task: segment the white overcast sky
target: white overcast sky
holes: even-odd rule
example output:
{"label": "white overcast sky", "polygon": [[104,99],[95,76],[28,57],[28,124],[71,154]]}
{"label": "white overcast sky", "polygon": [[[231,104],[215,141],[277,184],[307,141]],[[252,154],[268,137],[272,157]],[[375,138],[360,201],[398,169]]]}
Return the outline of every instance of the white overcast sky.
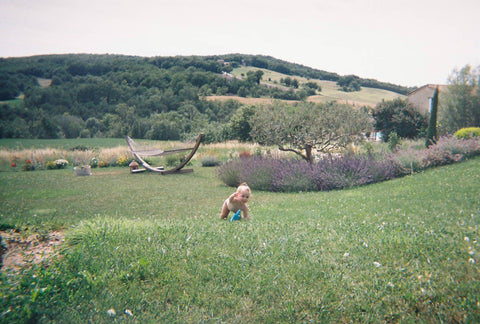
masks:
{"label": "white overcast sky", "polygon": [[268,55],[283,60],[343,75],[351,74],[406,86],[419,86],[429,83],[445,83],[453,70],[469,64],[475,67],[480,66],[480,0],[246,0],[6,0],[0,0],[0,57],[14,57],[47,54],[81,53],[118,54],[145,56],[210,55],[235,53]]}

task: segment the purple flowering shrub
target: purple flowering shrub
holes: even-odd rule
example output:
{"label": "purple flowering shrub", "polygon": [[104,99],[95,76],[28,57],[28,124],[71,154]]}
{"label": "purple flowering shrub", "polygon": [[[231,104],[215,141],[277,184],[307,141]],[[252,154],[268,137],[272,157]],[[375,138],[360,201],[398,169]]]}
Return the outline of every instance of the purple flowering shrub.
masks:
{"label": "purple flowering shrub", "polygon": [[428,166],[444,165],[463,160],[462,159],[480,155],[480,137],[466,138],[458,138],[454,136],[450,136],[448,137],[440,137],[436,144],[429,147],[425,152],[425,160]]}
{"label": "purple flowering shrub", "polygon": [[313,165],[315,178],[316,190],[329,190],[346,188],[378,182],[394,178],[397,174],[398,168],[394,160],[378,160],[371,156],[354,155],[337,158],[329,157],[318,162]]}
{"label": "purple flowering shrub", "polygon": [[410,148],[400,151],[390,156],[393,159],[401,166],[405,173],[422,171],[430,167],[452,164],[474,156],[480,155],[480,138],[476,137],[469,139],[459,139],[454,136],[446,136],[438,139],[436,143],[427,149],[421,150],[417,150]]}
{"label": "purple flowering shrub", "polygon": [[397,172],[397,167],[393,160],[379,161],[369,156],[353,156],[337,158],[329,157],[312,164],[296,159],[286,159],[264,158],[258,157],[227,162],[217,169],[219,178],[228,186],[236,186],[240,183],[247,182],[252,189],[279,192],[318,191],[339,189],[367,184],[394,178]]}
{"label": "purple flowering shrub", "polygon": [[459,139],[452,136],[439,138],[435,144],[424,150],[408,148],[392,154],[380,156],[366,155],[349,155],[337,157],[328,156],[311,164],[303,160],[272,158],[252,157],[229,161],[216,169],[219,177],[226,185],[234,187],[246,181],[252,189],[279,192],[318,191],[326,191],[370,184],[403,176],[407,174],[425,170],[426,168],[454,163],[480,154],[480,136],[469,139]]}
{"label": "purple flowering shrub", "polygon": [[216,169],[218,177],[223,182],[228,186],[233,187],[237,187],[241,183],[240,181],[242,164],[242,160],[231,160],[221,165]]}

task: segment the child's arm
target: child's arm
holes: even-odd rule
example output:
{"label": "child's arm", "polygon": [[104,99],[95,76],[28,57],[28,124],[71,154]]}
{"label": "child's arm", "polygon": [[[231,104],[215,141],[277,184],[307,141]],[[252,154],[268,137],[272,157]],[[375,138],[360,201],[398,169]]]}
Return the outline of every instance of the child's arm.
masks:
{"label": "child's arm", "polygon": [[244,217],[244,219],[248,221],[249,219],[249,214],[248,216],[249,212],[248,207],[246,204],[245,207],[243,211]]}

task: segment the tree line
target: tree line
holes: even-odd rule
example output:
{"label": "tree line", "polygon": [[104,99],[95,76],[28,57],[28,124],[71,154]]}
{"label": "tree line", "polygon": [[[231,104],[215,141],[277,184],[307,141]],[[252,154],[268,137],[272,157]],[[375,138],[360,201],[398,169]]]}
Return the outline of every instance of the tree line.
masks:
{"label": "tree line", "polygon": [[[127,134],[139,138],[174,140],[201,131],[210,131],[212,141],[230,137],[227,123],[240,105],[235,101],[219,102],[202,100],[205,96],[230,94],[245,97],[269,97],[277,99],[301,100],[321,89],[307,85],[301,89],[293,82],[288,90],[265,86],[260,83],[263,71],[249,72],[244,79],[226,78],[224,74],[243,64],[272,70],[287,74],[331,80],[339,79],[338,75],[285,62],[270,57],[245,55],[157,57],[148,58],[132,56],[109,55],[69,54],[0,59],[0,100],[11,100],[22,94],[23,102],[8,102],[0,106],[0,138],[33,138],[120,137]],[[51,80],[51,85],[42,88],[38,83],[38,78]]]}
{"label": "tree line", "polygon": [[[248,74],[244,79],[226,78],[222,72],[230,72],[240,64],[246,64],[245,59],[231,57],[232,61],[227,64],[218,56],[202,57],[159,57],[149,58],[115,55],[52,55],[17,58],[0,59],[0,100],[12,100],[21,93],[24,99],[21,103],[8,103],[0,105],[0,138],[51,138],[64,137],[68,138],[101,136],[114,137],[129,135],[141,138],[160,139],[179,139],[182,135],[197,132],[205,127],[216,131],[212,138],[218,139],[227,136],[223,127],[238,107],[239,103],[230,101],[223,103],[203,100],[204,96],[229,94],[245,97],[269,97],[277,99],[303,100],[312,92],[304,90],[298,91],[267,87],[259,83],[262,76],[261,70]],[[51,85],[41,88],[36,78],[51,79]]]}
{"label": "tree line", "polygon": [[[263,86],[260,81],[263,75],[261,70],[249,71],[244,79],[225,77],[238,65],[248,65],[300,76],[334,80],[351,92],[366,81],[354,76],[339,77],[335,74],[312,69],[263,56],[252,56],[235,54],[222,56],[159,57],[147,58],[117,55],[52,55],[17,58],[0,59],[0,100],[4,101],[0,106],[0,138],[66,138],[89,137],[121,137],[128,135],[132,137],[159,140],[174,140],[191,138],[203,131],[207,142],[216,142],[230,139],[251,140],[255,133],[259,141],[272,142],[257,136],[262,128],[252,124],[254,119],[266,125],[271,112],[268,108],[243,106],[238,101],[230,100],[224,102],[204,100],[205,96],[233,94],[243,96],[301,100],[316,91],[321,91],[314,82],[307,82],[299,89],[295,77],[287,77],[280,81],[291,90]],[[468,66],[451,76],[451,94],[440,101],[444,103],[440,119],[445,133],[460,125],[476,123],[478,119],[478,89],[476,81],[479,77]],[[378,103],[374,110],[362,109],[370,115],[371,125],[365,124],[365,116],[360,117],[363,132],[375,129],[383,132],[385,141],[393,132],[402,137],[416,137],[425,135],[427,116],[420,115],[404,99]],[[285,110],[283,127],[291,120],[288,116],[312,116],[305,119],[306,125],[296,125],[294,129],[308,129],[308,122],[320,120],[329,123],[319,115],[336,111],[343,111],[346,115],[358,118],[346,108],[331,103],[312,105],[302,102],[293,109]],[[321,142],[316,137],[309,142],[303,142],[301,149],[308,148],[311,143]],[[278,113],[286,108],[277,101],[273,106]],[[38,78],[52,81],[49,86],[40,86]],[[16,97],[21,93],[24,98],[5,101]],[[349,125],[339,125],[341,129],[353,128]],[[462,122],[464,116],[469,116],[468,122]],[[324,125],[316,125],[317,129],[323,130]],[[254,114],[263,111],[264,116]],[[344,134],[336,134],[341,137],[344,142]],[[295,123],[302,123],[297,117]]]}

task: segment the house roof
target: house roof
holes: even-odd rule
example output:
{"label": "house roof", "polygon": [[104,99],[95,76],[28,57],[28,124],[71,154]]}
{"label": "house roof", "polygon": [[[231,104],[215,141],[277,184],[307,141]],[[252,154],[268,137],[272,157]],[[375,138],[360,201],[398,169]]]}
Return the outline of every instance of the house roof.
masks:
{"label": "house roof", "polygon": [[438,85],[440,93],[441,92],[444,91],[447,86],[448,85],[431,84],[427,84],[425,85],[420,87],[408,93],[408,97],[409,96],[417,92],[426,88],[428,88],[434,90]]}

